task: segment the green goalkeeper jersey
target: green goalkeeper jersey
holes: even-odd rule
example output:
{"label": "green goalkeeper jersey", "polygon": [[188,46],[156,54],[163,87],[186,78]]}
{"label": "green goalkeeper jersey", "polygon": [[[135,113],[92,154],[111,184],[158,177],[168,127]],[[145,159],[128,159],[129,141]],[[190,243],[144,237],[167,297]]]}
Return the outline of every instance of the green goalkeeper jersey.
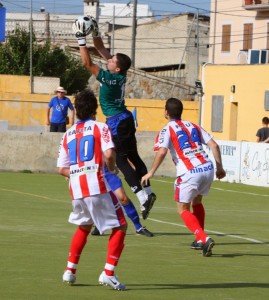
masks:
{"label": "green goalkeeper jersey", "polygon": [[100,69],[97,79],[100,83],[100,91],[99,100],[103,114],[106,116],[113,116],[122,112],[126,110],[124,95],[125,93],[126,73],[120,74],[111,73],[107,70]]}

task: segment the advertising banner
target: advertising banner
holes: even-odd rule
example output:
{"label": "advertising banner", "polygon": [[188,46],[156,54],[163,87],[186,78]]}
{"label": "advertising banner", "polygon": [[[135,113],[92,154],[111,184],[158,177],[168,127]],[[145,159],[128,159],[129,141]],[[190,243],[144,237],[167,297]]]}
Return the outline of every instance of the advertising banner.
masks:
{"label": "advertising banner", "polygon": [[245,184],[259,186],[269,187],[269,143],[258,143],[242,142],[241,151],[241,182]]}
{"label": "advertising banner", "polygon": [[[226,177],[221,181],[227,181],[232,183],[235,182],[237,183],[240,182],[240,171],[241,167],[240,160],[241,146],[241,142],[231,141],[227,141],[219,140],[217,141],[216,141],[219,145],[222,157],[222,160],[223,166],[226,172]],[[206,147],[207,148],[206,150],[210,158],[213,162],[215,161],[212,153],[208,147]]]}

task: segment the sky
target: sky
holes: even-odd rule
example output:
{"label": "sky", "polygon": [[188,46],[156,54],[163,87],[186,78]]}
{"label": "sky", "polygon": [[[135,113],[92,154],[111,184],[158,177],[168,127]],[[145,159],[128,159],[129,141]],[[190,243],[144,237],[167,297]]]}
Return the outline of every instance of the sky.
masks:
{"label": "sky", "polygon": [[[83,0],[16,0],[0,0],[0,1],[6,8],[8,12],[29,12],[32,4],[32,12],[38,12],[42,6],[50,13],[71,14],[83,14]],[[186,12],[196,12],[199,8],[199,12],[203,14],[207,14],[210,9],[210,0],[167,0],[137,0],[137,4],[148,4],[153,12],[155,16],[159,17]],[[131,1],[126,0],[100,0],[100,5],[102,2],[111,3],[127,3]]]}

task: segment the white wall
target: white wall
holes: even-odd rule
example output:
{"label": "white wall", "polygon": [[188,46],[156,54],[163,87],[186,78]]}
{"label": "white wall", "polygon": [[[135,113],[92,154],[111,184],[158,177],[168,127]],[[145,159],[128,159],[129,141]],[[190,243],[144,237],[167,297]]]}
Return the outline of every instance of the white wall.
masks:
{"label": "white wall", "polygon": [[[48,132],[44,133],[11,131],[0,131],[0,140],[5,141],[0,148],[0,171],[15,171],[30,170],[33,172],[39,172],[54,173],[57,171],[56,166],[58,151],[62,133],[52,133]],[[241,183],[251,185],[269,187],[269,144],[260,143],[225,141],[217,141],[220,146],[222,155],[223,164],[228,176],[221,181]],[[155,154],[153,149],[156,133],[137,132],[138,149],[141,156],[148,168],[151,167]],[[175,167],[172,161],[169,152],[163,163],[156,173],[156,176],[176,177],[176,172]],[[212,153],[206,149],[210,157],[213,161]]]}

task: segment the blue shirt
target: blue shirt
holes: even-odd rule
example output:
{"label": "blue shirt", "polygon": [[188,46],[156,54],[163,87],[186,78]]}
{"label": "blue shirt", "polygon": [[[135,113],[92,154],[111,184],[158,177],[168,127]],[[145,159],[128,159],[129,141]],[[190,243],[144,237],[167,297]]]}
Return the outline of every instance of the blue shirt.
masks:
{"label": "blue shirt", "polygon": [[[53,109],[50,122],[53,123],[65,123],[65,119],[68,113],[68,107],[70,110],[74,110],[74,108],[72,104],[70,99],[67,97],[65,97],[61,99],[56,96],[52,98],[49,103],[48,106]],[[60,107],[59,105],[60,103]]]}

